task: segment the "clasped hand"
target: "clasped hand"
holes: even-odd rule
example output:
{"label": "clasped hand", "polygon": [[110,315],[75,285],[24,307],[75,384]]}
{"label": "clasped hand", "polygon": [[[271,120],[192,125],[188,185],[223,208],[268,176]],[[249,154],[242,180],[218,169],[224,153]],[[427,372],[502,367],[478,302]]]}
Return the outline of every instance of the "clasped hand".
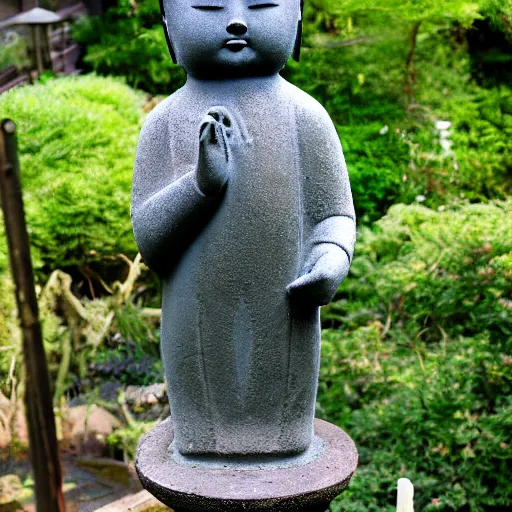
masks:
{"label": "clasped hand", "polygon": [[218,106],[210,108],[201,123],[199,138],[200,142],[199,159],[196,174],[196,178],[199,189],[205,195],[210,196],[218,194],[226,185],[233,170],[233,148],[246,142],[248,138],[242,123],[224,107]]}

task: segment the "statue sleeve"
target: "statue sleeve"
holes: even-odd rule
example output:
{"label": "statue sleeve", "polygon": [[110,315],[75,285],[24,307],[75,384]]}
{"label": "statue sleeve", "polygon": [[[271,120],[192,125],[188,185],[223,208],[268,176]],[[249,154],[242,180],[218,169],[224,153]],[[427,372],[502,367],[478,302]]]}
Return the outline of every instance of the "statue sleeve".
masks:
{"label": "statue sleeve", "polygon": [[303,174],[302,189],[304,215],[303,220],[305,249],[309,249],[314,245],[321,243],[332,243],[342,248],[347,254],[349,261],[352,261],[356,233],[355,214],[347,169],[340,141],[334,125],[324,108],[311,98],[307,109],[303,107],[298,112],[299,150],[301,161],[300,166]]}
{"label": "statue sleeve", "polygon": [[170,150],[168,113],[165,109],[157,107],[148,117],[140,133],[136,154],[132,192],[132,205],[131,212],[133,229],[136,242],[144,260],[149,267],[161,275],[167,274],[186,248],[200,232],[215,209],[216,199],[204,196],[198,189],[195,176],[195,170],[174,169]]}

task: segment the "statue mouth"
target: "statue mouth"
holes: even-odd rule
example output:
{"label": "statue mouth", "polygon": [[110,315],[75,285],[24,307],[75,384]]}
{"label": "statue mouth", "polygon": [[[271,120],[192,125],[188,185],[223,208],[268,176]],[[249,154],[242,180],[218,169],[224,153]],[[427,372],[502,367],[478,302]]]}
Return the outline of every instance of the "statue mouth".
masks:
{"label": "statue mouth", "polygon": [[224,48],[228,49],[233,52],[238,52],[249,46],[249,42],[247,40],[243,39],[231,39],[226,41],[223,45]]}

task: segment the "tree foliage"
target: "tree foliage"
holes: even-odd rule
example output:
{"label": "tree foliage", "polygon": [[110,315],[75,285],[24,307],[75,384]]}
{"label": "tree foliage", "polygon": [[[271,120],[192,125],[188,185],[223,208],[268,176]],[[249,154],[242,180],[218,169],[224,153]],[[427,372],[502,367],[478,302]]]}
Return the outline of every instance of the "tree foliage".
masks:
{"label": "tree foliage", "polygon": [[465,204],[439,212],[420,206],[395,205],[372,229],[364,229],[360,236],[351,276],[340,291],[340,299],[324,310],[324,324],[335,326],[324,331],[319,410],[324,417],[344,426],[355,439],[360,452],[360,466],[348,491],[340,498],[337,510],[368,511],[394,510],[393,491],[398,476],[405,476],[415,483],[417,509],[424,511],[484,511],[504,510],[512,505],[512,488],[508,476],[512,468],[512,357],[512,240],[507,234],[512,232],[512,201],[503,203]]}
{"label": "tree foliage", "polygon": [[[359,219],[365,222],[377,219],[395,202],[413,202],[419,195],[430,206],[442,205],[461,195],[473,201],[506,196],[511,186],[509,137],[512,124],[509,87],[482,88],[475,84],[471,75],[472,67],[464,41],[475,20],[490,19],[506,23],[508,10],[493,0],[451,0],[447,2],[391,0],[377,3],[364,0],[313,0],[305,5],[303,50],[300,64],[290,62],[282,75],[317,98],[325,106],[336,124],[346,155]],[[182,83],[183,74],[169,59],[160,22],[158,3],[154,0],[143,0],[137,4],[120,0],[119,7],[110,11],[104,19],[92,18],[77,26],[77,34],[88,49],[86,60],[98,72],[126,76],[129,83],[153,93],[168,94]],[[442,150],[436,125],[439,120],[452,123],[451,140],[453,153]]]}
{"label": "tree foliage", "polygon": [[128,84],[154,94],[169,94],[184,83],[184,74],[181,68],[173,64],[168,53],[165,37],[162,29],[158,0],[144,0],[138,3],[127,0],[120,0],[117,8],[110,9],[104,18],[95,17],[83,18],[75,25],[73,33],[77,41],[87,46],[87,54],[84,60],[98,74],[112,74],[125,77]]}
{"label": "tree foliage", "polygon": [[[132,256],[136,251],[131,230],[129,210],[132,168],[138,134],[143,114],[142,106],[144,97],[116,80],[91,76],[77,78],[73,77],[53,80],[45,84],[16,88],[0,96],[0,118],[11,117],[18,125],[20,158],[25,207],[35,267],[48,273],[56,268],[79,267],[104,256],[111,256],[120,252]],[[5,267],[6,256],[3,243],[0,247],[0,268]]]}

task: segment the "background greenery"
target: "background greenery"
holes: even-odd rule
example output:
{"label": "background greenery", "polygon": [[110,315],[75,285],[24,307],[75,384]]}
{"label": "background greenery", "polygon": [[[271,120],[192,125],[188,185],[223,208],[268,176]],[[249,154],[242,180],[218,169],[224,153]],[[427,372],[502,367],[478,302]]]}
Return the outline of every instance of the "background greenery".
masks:
{"label": "background greenery", "polygon": [[[326,105],[340,135],[348,165],[359,221],[358,243],[351,275],[341,287],[334,303],[323,309],[323,353],[317,415],[343,426],[353,437],[360,451],[360,466],[349,489],[337,501],[332,509],[354,512],[394,510],[396,479],[405,475],[415,483],[417,511],[495,512],[512,508],[512,204],[511,200],[512,168],[512,6],[510,1],[422,0],[308,0],[305,7],[304,41],[300,63],[290,62],[281,74]],[[92,312],[114,312],[116,318],[103,342],[91,349],[84,333],[69,356],[69,371],[58,379],[68,396],[77,386],[82,394],[93,391],[104,379],[129,384],[146,384],[160,378],[157,326],[145,317],[145,308],[158,305],[158,284],[144,272],[127,301],[120,301],[113,283],[126,277],[126,264],[119,262],[118,253],[135,258],[129,215],[130,182],[136,138],[146,110],[183,83],[184,74],[167,56],[156,0],[122,1],[101,18],[84,19],[74,28],[76,38],[88,48],[84,60],[94,74],[20,88],[0,96],[0,117],[12,116],[18,123],[26,205],[38,282],[44,286],[52,270],[63,269],[73,277],[73,292]],[[57,311],[45,321],[46,342],[54,378],[62,366],[64,340],[76,328]],[[9,346],[15,339],[12,293],[4,245],[0,245],[0,321],[10,328],[0,335],[0,345]],[[144,427],[137,423],[117,433],[111,442],[132,447]],[[0,351],[0,368],[6,372],[14,349]]]}

